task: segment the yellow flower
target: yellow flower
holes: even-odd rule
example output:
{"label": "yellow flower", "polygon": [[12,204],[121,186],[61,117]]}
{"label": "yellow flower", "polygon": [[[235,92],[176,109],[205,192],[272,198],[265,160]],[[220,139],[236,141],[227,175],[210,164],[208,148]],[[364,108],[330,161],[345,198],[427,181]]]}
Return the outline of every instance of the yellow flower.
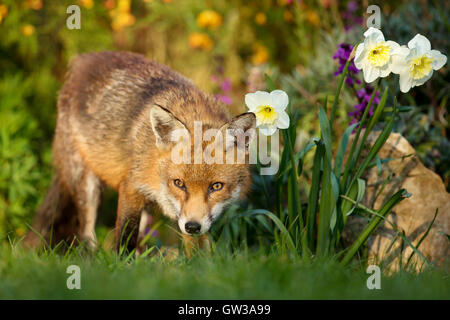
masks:
{"label": "yellow flower", "polygon": [[79,0],[79,1],[83,7],[88,8],[86,9],[91,9],[93,7],[94,3],[94,1],[92,0]]}
{"label": "yellow flower", "polygon": [[262,25],[266,24],[267,20],[267,18],[265,14],[266,13],[260,12],[256,14],[254,19],[255,23],[259,25]]}
{"label": "yellow flower", "polygon": [[43,5],[42,0],[26,0],[25,2],[25,6],[26,8],[30,8],[34,10],[39,10],[41,9]]}
{"label": "yellow flower", "polygon": [[123,12],[125,13],[119,13],[113,20],[111,25],[113,30],[116,31],[120,31],[126,27],[129,26],[133,25],[135,22],[135,17],[131,14],[127,12]]}
{"label": "yellow flower", "polygon": [[29,36],[33,35],[34,31],[35,31],[35,27],[30,24],[26,24],[21,27],[21,32],[23,35],[28,37]]}
{"label": "yellow flower", "polygon": [[117,9],[118,10],[122,12],[129,12],[130,10],[131,4],[131,0],[118,0]]}
{"label": "yellow flower", "polygon": [[212,40],[210,38],[207,34],[195,32],[190,34],[189,39],[189,44],[192,48],[197,49],[211,50],[213,46]]}
{"label": "yellow flower", "polygon": [[306,20],[310,23],[315,26],[318,26],[320,22],[320,18],[318,14],[315,11],[309,10],[307,11],[306,12]]}
{"label": "yellow flower", "polygon": [[202,28],[206,28],[215,29],[221,25],[222,23],[222,16],[216,12],[212,10],[203,10],[197,17],[197,25]]}
{"label": "yellow flower", "polygon": [[120,31],[126,27],[129,26],[133,25],[135,22],[135,17],[130,13],[131,1],[132,0],[118,0],[117,6],[114,10],[110,11],[110,16],[112,17],[112,21],[111,25],[113,30],[116,31]]}
{"label": "yellow flower", "polygon": [[268,61],[269,57],[269,53],[268,49],[264,46],[260,44],[255,44],[254,48],[253,49],[254,53],[251,58],[253,64],[254,64],[258,65],[263,64]]}
{"label": "yellow flower", "polygon": [[7,16],[8,12],[8,9],[6,5],[2,4],[0,4],[0,23],[1,23],[3,19]]}

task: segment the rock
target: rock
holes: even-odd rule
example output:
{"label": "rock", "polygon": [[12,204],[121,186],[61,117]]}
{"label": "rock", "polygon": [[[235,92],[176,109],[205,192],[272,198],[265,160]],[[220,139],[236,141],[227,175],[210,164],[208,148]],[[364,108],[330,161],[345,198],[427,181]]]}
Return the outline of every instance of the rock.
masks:
{"label": "rock", "polygon": [[[403,231],[411,243],[416,246],[433,219],[436,209],[438,209],[438,215],[428,235],[419,247],[419,251],[432,262],[441,266],[448,262],[449,254],[449,241],[447,236],[450,232],[450,198],[440,177],[421,163],[414,149],[404,137],[397,133],[392,133],[378,154],[381,159],[393,159],[381,165],[383,169],[379,175],[377,167],[370,168],[365,175],[367,189],[363,202],[368,207],[377,210],[383,205],[388,198],[401,188],[406,189],[412,196],[399,203],[388,217],[388,220],[394,223],[400,231]],[[367,240],[368,248],[369,264],[379,264],[382,260],[385,265],[389,265],[389,270],[398,270],[401,262],[404,267],[412,251],[412,250],[396,233],[388,223],[383,222],[374,234]],[[366,223],[363,218],[356,216],[351,216],[348,221],[343,237],[346,242],[354,240]],[[410,263],[419,271],[423,266],[423,261],[415,254]],[[368,138],[368,143],[374,143],[379,133],[371,133]]]}

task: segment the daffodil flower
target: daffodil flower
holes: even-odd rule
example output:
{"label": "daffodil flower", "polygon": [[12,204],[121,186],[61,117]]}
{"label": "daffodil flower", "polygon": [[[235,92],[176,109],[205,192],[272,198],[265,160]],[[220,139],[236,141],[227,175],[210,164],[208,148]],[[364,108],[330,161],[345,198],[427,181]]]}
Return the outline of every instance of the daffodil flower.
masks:
{"label": "daffodil flower", "polygon": [[393,51],[400,46],[395,41],[386,41],[382,32],[378,29],[371,27],[364,34],[365,38],[364,42],[359,44],[356,50],[354,63],[357,68],[363,71],[364,79],[366,83],[370,83],[380,77],[386,77],[391,73],[393,64],[392,55]]}
{"label": "daffodil flower", "polygon": [[274,134],[277,129],[285,129],[289,127],[289,117],[285,110],[289,102],[288,94],[281,90],[275,90],[269,93],[262,91],[257,91],[253,93],[249,93],[245,95],[245,102],[250,112],[254,113],[256,117],[256,125],[262,134],[268,136]]}
{"label": "daffodil flower", "polygon": [[445,65],[447,61],[447,57],[436,50],[431,50],[431,45],[429,40],[425,37],[419,34],[417,34],[413,39],[408,42],[408,47],[404,46],[395,49],[393,53],[393,58],[395,62],[392,71],[400,76],[400,90],[405,93],[409,91],[413,87],[421,85],[431,78],[434,70],[438,70]]}

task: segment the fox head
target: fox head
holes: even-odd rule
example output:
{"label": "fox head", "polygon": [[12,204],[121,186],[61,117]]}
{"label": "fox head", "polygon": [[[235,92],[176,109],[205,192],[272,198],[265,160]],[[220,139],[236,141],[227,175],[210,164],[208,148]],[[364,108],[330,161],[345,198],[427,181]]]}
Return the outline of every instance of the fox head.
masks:
{"label": "fox head", "polygon": [[[255,116],[251,113],[243,113],[215,130],[216,134],[211,140],[205,142],[202,134],[200,143],[195,141],[192,124],[188,127],[174,116],[170,111],[155,105],[150,112],[150,120],[156,147],[152,150],[151,163],[148,167],[147,174],[147,191],[162,209],[164,214],[178,221],[179,228],[185,234],[201,234],[207,232],[212,224],[229,204],[245,196],[249,189],[251,181],[249,164],[247,160],[249,144],[255,135]],[[238,153],[244,153],[246,160],[238,162]],[[209,151],[216,161],[205,159],[205,155]],[[204,124],[202,129],[212,129],[212,125]],[[199,153],[202,160],[198,161]],[[218,160],[223,154],[222,161]],[[230,134],[235,136],[230,138]]]}

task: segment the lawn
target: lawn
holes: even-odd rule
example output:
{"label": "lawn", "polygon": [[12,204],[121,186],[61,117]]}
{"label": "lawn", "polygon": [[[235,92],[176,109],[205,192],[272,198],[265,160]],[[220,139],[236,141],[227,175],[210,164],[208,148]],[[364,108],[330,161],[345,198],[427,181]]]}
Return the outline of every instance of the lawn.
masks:
{"label": "lawn", "polygon": [[[450,299],[450,288],[448,276],[443,270],[427,270],[418,274],[404,271],[381,277],[381,290],[369,290],[365,284],[369,276],[362,267],[342,267],[336,262],[330,259],[307,262],[274,254],[240,251],[234,254],[222,252],[218,252],[208,255],[201,253],[188,261],[183,255],[169,261],[159,255],[151,257],[138,258],[131,261],[121,260],[111,251],[100,249],[92,253],[83,252],[80,248],[72,250],[63,255],[52,252],[37,253],[24,250],[16,246],[2,245],[0,249],[0,299]],[[69,290],[66,285],[67,278],[71,276],[65,271],[69,265],[78,265],[81,271],[81,290]]]}

